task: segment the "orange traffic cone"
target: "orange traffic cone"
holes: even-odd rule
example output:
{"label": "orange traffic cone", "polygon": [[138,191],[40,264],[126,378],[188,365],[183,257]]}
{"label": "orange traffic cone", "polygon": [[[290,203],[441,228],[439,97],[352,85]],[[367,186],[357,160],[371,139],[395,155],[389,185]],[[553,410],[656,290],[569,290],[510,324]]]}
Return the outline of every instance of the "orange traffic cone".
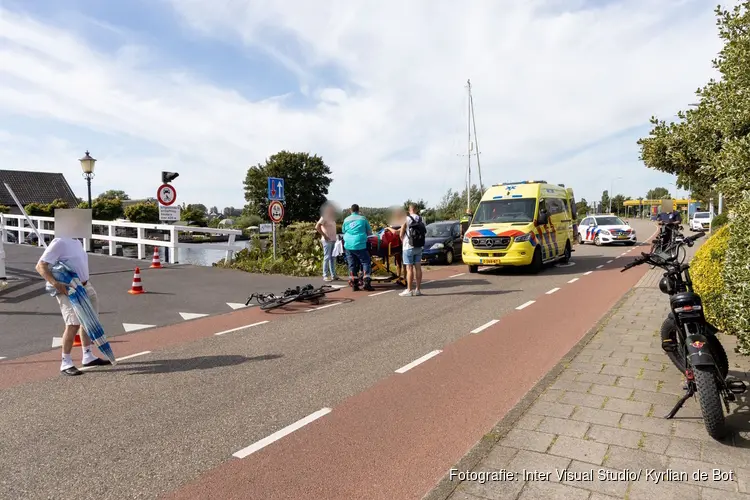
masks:
{"label": "orange traffic cone", "polygon": [[162,266],[160,260],[159,249],[158,247],[154,247],[154,252],[151,265],[150,268],[162,268]]}
{"label": "orange traffic cone", "polygon": [[140,271],[139,267],[136,267],[131,288],[128,292],[130,294],[141,294],[145,292],[142,286],[140,275]]}
{"label": "orange traffic cone", "polygon": [[82,346],[81,339],[79,334],[76,334],[74,340],[73,347],[77,347]]}

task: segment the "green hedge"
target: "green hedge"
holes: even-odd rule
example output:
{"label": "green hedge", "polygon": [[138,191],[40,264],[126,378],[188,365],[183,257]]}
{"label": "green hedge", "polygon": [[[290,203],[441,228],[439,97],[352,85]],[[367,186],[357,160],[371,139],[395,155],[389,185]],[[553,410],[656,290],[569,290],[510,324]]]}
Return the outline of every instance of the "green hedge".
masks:
{"label": "green hedge", "polygon": [[736,206],[734,217],[728,226],[730,234],[726,255],[726,263],[723,274],[723,280],[726,285],[726,296],[725,303],[730,320],[728,332],[737,336],[739,353],[750,355],[750,195],[746,194],[744,200]]}
{"label": "green hedge", "polygon": [[711,222],[711,230],[716,231],[727,224],[728,224],[729,220],[727,215],[724,213],[715,216]]}
{"label": "green hedge", "polygon": [[707,319],[715,326],[723,331],[728,331],[729,323],[729,317],[725,301],[726,290],[723,278],[723,271],[725,264],[727,248],[730,234],[728,226],[724,226],[712,235],[697,251],[692,261],[690,270],[695,291],[700,294],[703,301]]}

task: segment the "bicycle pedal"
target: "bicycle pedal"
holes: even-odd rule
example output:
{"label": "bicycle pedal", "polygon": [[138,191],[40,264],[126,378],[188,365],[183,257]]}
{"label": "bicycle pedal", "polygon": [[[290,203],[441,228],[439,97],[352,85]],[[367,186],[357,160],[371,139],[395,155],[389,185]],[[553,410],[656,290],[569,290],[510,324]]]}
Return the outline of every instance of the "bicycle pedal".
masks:
{"label": "bicycle pedal", "polygon": [[726,384],[730,392],[734,394],[743,394],[747,389],[746,384],[741,380],[727,380]]}

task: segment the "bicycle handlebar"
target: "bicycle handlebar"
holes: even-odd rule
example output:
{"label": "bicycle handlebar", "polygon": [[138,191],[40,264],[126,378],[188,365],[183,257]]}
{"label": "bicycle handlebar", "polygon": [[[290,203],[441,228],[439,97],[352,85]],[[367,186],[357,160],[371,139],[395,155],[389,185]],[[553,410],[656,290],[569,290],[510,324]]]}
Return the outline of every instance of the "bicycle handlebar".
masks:
{"label": "bicycle handlebar", "polygon": [[[637,257],[631,262],[625,265],[621,271],[624,272],[632,268],[646,263],[663,268],[668,266],[674,263],[675,258],[673,257],[666,259],[655,253],[648,253],[642,252],[641,257]],[[685,238],[682,243],[692,246],[694,242],[707,234],[704,232],[700,232],[692,236]],[[676,267],[681,270],[683,265],[678,263]]]}

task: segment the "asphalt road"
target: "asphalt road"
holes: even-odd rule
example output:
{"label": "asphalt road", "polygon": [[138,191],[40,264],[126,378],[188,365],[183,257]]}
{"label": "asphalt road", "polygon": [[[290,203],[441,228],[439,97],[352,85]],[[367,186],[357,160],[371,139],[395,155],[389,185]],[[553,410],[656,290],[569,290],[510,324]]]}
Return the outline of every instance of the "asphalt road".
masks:
{"label": "asphalt road", "polygon": [[[161,349],[152,346],[161,330],[127,336],[127,354],[152,351],[121,362],[114,368],[93,370],[76,379],[55,376],[57,355],[44,358],[49,375],[0,385],[0,420],[7,431],[0,438],[0,498],[39,498],[77,496],[81,498],[151,498],[173,490],[222,464],[230,466],[253,459],[234,460],[231,455],[323,408],[338,408],[351,398],[399,375],[393,372],[434,350],[445,349],[458,341],[474,342],[472,331],[508,316],[520,307],[531,320],[504,331],[505,322],[486,327],[518,342],[537,333],[554,334],[555,321],[565,322],[579,308],[588,314],[581,325],[606,313],[605,302],[577,303],[577,291],[588,289],[607,290],[607,281],[629,247],[578,246],[571,266],[551,268],[538,275],[491,270],[470,276],[461,265],[426,276],[441,278],[424,286],[425,297],[401,297],[385,288],[375,293],[341,291],[339,299],[318,310],[298,308],[290,313],[267,314],[256,311],[240,311],[214,321],[194,320],[163,331],[177,340]],[[373,491],[372,498],[388,498],[389,483],[375,472],[362,470],[353,491]],[[472,421],[472,407],[453,409],[471,430],[503,416],[497,412],[518,400],[511,393],[501,406],[494,405],[480,421]],[[402,464],[430,468],[437,478],[446,471],[418,455],[425,450],[400,450]],[[524,387],[544,375],[520,366],[506,375],[506,385]],[[11,380],[11,373],[28,369],[32,358],[0,361],[0,379]],[[330,448],[356,459],[358,441],[343,434]],[[229,328],[230,317],[241,318],[240,325],[256,325],[217,336],[212,334]],[[536,369],[543,370],[565,346],[560,343]],[[387,390],[371,393],[384,408],[390,403]],[[403,387],[418,401],[426,386]],[[200,486],[186,489],[181,498],[199,498]],[[653,225],[635,223],[641,236],[650,235]],[[241,498],[271,498],[260,493],[237,492]],[[450,450],[450,457],[464,453],[473,442],[460,449]],[[357,436],[356,422],[349,422],[348,433]],[[398,425],[397,412],[384,425]],[[310,471],[293,469],[294,476],[303,477]],[[296,450],[299,456],[315,451],[303,447]],[[272,468],[284,468],[285,464],[271,461]],[[462,446],[470,434],[453,445]],[[277,498],[292,498],[280,491]]]}
{"label": "asphalt road", "polygon": [[[92,283],[96,289],[100,304],[100,320],[108,337],[112,338],[130,331],[168,325],[184,321],[182,313],[188,318],[228,313],[243,304],[250,294],[256,292],[280,292],[288,287],[307,284],[309,279],[270,275],[258,275],[223,269],[186,265],[169,266],[159,269],[149,269],[150,262],[90,254],[89,260]],[[63,323],[56,300],[45,294],[44,282],[34,269],[43,249],[26,245],[5,245],[8,273],[14,277],[0,293],[0,356],[10,359],[48,350],[53,346],[53,339],[62,335]],[[135,268],[140,265],[142,283],[146,294],[129,295]]]}

